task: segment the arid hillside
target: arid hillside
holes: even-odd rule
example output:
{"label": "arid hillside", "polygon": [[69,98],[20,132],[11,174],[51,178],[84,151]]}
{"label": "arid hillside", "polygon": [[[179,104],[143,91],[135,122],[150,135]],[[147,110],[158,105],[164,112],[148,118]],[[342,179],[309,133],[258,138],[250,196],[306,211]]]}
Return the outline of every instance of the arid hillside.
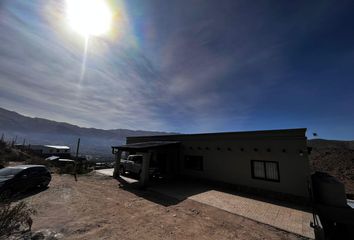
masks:
{"label": "arid hillside", "polygon": [[337,178],[345,184],[346,191],[352,199],[354,196],[354,141],[336,141],[317,139],[313,140],[309,140],[308,145],[312,147],[312,151],[310,155],[310,163],[311,171],[322,171],[327,172]]}

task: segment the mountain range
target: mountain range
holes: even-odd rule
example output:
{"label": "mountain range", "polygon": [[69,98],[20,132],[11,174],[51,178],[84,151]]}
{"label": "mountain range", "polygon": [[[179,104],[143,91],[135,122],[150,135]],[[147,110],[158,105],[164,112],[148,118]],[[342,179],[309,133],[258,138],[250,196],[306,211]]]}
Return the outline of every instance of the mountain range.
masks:
{"label": "mountain range", "polygon": [[70,146],[72,150],[75,150],[78,138],[80,138],[80,154],[89,155],[98,158],[112,159],[111,146],[123,144],[128,136],[159,135],[170,134],[165,132],[149,131],[138,130],[120,129],[105,130],[101,129],[81,127],[67,123],[54,121],[46,119],[28,117],[0,107],[0,136],[3,134],[5,140],[10,141],[16,140],[17,144],[38,144],[65,145]]}

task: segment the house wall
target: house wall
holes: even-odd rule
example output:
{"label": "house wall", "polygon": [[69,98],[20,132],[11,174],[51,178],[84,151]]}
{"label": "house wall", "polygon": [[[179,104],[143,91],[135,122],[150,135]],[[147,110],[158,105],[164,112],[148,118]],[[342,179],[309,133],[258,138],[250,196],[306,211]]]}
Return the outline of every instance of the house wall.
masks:
{"label": "house wall", "polygon": [[[127,139],[127,143],[131,143],[151,141],[180,141],[181,145],[179,161],[180,173],[184,175],[209,179],[238,185],[251,187],[294,195],[304,197],[308,197],[307,183],[309,175],[309,165],[305,133],[306,129],[297,129],[293,130],[264,131],[256,132],[227,133],[182,135],[154,136],[148,137],[132,137]],[[280,182],[276,182],[252,178],[251,164],[251,160],[276,161],[279,165]],[[189,170],[185,169],[184,164],[185,155],[203,156],[203,171]]]}

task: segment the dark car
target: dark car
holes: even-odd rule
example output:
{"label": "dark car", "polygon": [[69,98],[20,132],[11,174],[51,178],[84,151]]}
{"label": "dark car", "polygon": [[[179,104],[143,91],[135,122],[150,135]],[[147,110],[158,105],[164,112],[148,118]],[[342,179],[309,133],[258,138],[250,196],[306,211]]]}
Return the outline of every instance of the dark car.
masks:
{"label": "dark car", "polygon": [[7,167],[0,170],[0,195],[11,196],[11,195],[26,191],[38,187],[43,187],[41,188],[47,187],[51,180],[51,175],[49,171],[45,166],[41,165],[17,165],[19,166]]}

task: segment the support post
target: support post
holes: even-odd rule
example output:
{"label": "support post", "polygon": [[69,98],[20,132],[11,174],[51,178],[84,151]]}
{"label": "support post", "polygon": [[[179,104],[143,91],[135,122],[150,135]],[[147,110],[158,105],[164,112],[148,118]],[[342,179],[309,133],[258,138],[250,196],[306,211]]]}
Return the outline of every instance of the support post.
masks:
{"label": "support post", "polygon": [[143,154],[142,168],[139,181],[141,187],[143,187],[147,186],[149,178],[149,170],[151,154],[152,153],[148,152]]}
{"label": "support post", "polygon": [[113,175],[114,178],[117,179],[119,178],[119,171],[120,163],[122,152],[122,151],[118,149],[117,152],[113,153],[115,154],[115,163]]}

